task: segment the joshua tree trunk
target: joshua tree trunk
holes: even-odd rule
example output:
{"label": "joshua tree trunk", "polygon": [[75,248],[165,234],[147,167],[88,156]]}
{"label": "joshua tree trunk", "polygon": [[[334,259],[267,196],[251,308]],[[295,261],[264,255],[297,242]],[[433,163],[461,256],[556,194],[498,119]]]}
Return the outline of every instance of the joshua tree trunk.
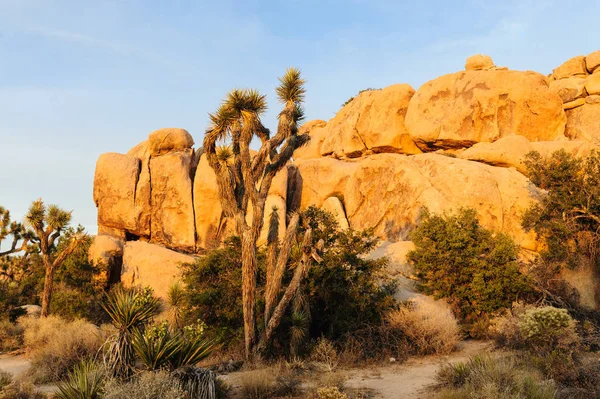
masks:
{"label": "joshua tree trunk", "polygon": [[252,233],[249,229],[244,235],[242,239],[242,295],[244,323],[245,341],[245,347],[246,353],[250,353],[256,341],[255,334],[256,325],[255,320],[256,283],[256,257],[255,242],[252,237]]}
{"label": "joshua tree trunk", "polygon": [[53,290],[54,276],[55,272],[55,268],[51,265],[45,265],[45,273],[44,286],[42,296],[42,302],[41,317],[47,317],[49,314],[51,298]]}

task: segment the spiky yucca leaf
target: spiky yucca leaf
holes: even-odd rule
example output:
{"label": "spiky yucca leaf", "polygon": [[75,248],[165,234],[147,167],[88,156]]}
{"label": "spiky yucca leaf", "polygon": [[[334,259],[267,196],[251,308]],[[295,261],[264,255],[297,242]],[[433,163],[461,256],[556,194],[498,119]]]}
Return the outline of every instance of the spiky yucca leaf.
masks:
{"label": "spiky yucca leaf", "polygon": [[145,366],[150,370],[157,370],[167,366],[179,348],[179,341],[173,337],[170,331],[164,326],[160,326],[143,332],[137,329],[133,334],[132,339],[132,345],[136,354]]}
{"label": "spiky yucca leaf", "polygon": [[276,89],[277,96],[281,102],[286,103],[291,101],[297,104],[301,103],[304,99],[306,91],[304,87],[305,81],[301,77],[301,71],[297,68],[292,67],[287,69],[284,75],[280,79],[279,77],[280,84]]}
{"label": "spiky yucca leaf", "polygon": [[152,296],[151,290],[127,289],[119,287],[112,291],[108,296],[105,303],[102,304],[103,309],[107,312],[116,328],[119,330],[130,330],[147,322],[159,313],[160,309],[160,300]]}
{"label": "spiky yucca leaf", "polygon": [[218,146],[216,153],[218,160],[224,163],[229,163],[233,157],[233,152],[230,146],[220,146],[219,148]]}
{"label": "spiky yucca leaf", "polygon": [[102,388],[104,377],[103,373],[98,368],[92,360],[85,360],[72,370],[68,375],[66,380],[57,383],[58,391],[54,397],[58,399],[93,399],[100,398],[102,393]]}
{"label": "spiky yucca leaf", "polygon": [[38,227],[43,226],[44,221],[46,213],[46,207],[41,198],[32,203],[25,217],[27,224],[34,228]]}
{"label": "spiky yucca leaf", "polygon": [[160,310],[160,303],[158,299],[152,296],[152,291],[148,289],[142,290],[129,290],[119,287],[110,293],[106,301],[102,306],[109,315],[113,324],[117,329],[117,333],[107,340],[104,356],[104,362],[113,375],[123,377],[130,375],[133,369],[135,352],[132,343],[133,336],[136,331],[143,328]]}
{"label": "spiky yucca leaf", "polygon": [[177,369],[184,366],[190,365],[194,365],[206,358],[211,354],[215,346],[215,341],[209,339],[198,337],[191,337],[184,334],[178,334],[175,338],[178,342],[176,351],[170,361],[172,369]]}
{"label": "spiky yucca leaf", "polygon": [[70,223],[71,219],[71,212],[64,211],[55,205],[48,205],[47,211],[45,219],[48,226],[55,230],[62,229]]}
{"label": "spiky yucca leaf", "polygon": [[225,106],[237,113],[238,116],[241,116],[242,112],[250,112],[259,115],[263,113],[267,110],[266,96],[254,89],[235,89],[228,93],[224,103]]}
{"label": "spiky yucca leaf", "polygon": [[302,106],[297,104],[294,109],[292,116],[293,120],[297,125],[305,119],[305,111],[303,107]]}

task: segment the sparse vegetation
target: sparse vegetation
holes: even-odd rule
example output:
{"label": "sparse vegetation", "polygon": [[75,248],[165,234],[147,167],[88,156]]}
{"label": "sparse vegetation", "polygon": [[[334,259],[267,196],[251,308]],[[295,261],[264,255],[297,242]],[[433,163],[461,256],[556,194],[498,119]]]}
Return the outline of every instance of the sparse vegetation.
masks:
{"label": "sparse vegetation", "polygon": [[33,384],[25,382],[15,381],[3,388],[0,392],[0,399],[46,399],[47,395],[37,390]]}
{"label": "sparse vegetation", "polygon": [[362,93],[365,92],[369,91],[380,90],[380,89],[371,88],[368,88],[360,90],[356,96],[351,97],[347,100],[341,105],[342,108],[347,105]]}
{"label": "sparse vegetation", "polygon": [[60,380],[82,360],[94,357],[104,341],[101,331],[98,327],[84,320],[68,321],[56,316],[49,316],[41,319],[31,318],[20,318],[19,323],[24,329],[24,343],[28,351],[32,366],[30,372],[33,382],[40,383]]}
{"label": "sparse vegetation", "polygon": [[460,339],[459,329],[457,321],[451,312],[429,302],[421,301],[409,302],[397,310],[390,312],[387,317],[387,322],[390,327],[399,330],[399,334],[403,334],[406,338],[410,346],[414,348],[415,352],[422,355],[435,354],[447,354],[453,351]]}
{"label": "sparse vegetation", "polygon": [[551,380],[545,380],[539,371],[525,367],[513,358],[508,356],[496,358],[487,356],[477,356],[464,363],[459,363],[452,365],[446,365],[439,370],[438,379],[441,385],[445,387],[438,395],[439,399],[464,398],[479,398],[483,399],[510,398],[518,399],[525,398],[554,399],[557,391],[556,384]]}
{"label": "sparse vegetation", "polygon": [[103,399],[148,399],[152,398],[171,399],[187,399],[186,393],[178,384],[171,374],[165,371],[160,371],[156,372],[141,372],[129,381],[125,382],[114,378],[110,378],[105,382]]}

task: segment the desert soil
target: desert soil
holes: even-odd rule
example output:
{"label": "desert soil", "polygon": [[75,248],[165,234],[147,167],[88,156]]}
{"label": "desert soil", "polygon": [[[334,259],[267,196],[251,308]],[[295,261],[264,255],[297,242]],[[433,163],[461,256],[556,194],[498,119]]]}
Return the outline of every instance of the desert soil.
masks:
{"label": "desert soil", "polygon": [[[491,351],[493,345],[488,341],[462,341],[455,352],[449,355],[439,356],[413,357],[402,363],[390,363],[389,365],[347,369],[342,371],[348,378],[345,384],[348,388],[365,389],[374,394],[373,398],[382,399],[425,399],[433,396],[433,389],[436,383],[436,372],[442,364],[459,362],[467,360],[471,356]],[[241,377],[248,372],[241,371],[225,375],[224,379],[233,387],[234,399],[241,397],[234,392],[239,392],[241,385]]]}

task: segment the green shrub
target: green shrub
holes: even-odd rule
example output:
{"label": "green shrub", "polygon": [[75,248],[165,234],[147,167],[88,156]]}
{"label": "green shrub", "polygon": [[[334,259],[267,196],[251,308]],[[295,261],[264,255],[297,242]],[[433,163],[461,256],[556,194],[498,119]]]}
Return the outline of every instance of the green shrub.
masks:
{"label": "green shrub", "polygon": [[84,320],[78,320],[68,321],[56,316],[50,316],[42,319],[30,318],[19,318],[19,323],[24,329],[24,343],[30,356],[31,364],[30,373],[35,383],[42,383],[60,380],[82,360],[94,357],[104,341],[101,331],[98,327]]}
{"label": "green shrub", "polygon": [[[290,340],[290,336],[302,339],[324,337],[335,341],[366,326],[378,325],[384,320],[386,313],[396,305],[394,298],[395,284],[385,273],[386,259],[370,260],[364,258],[375,246],[378,241],[371,230],[363,231],[341,230],[331,214],[311,206],[301,216],[303,226],[310,226],[313,230],[314,245],[322,238],[325,244],[321,263],[312,265],[292,308],[285,317],[276,338],[278,348],[289,348],[294,353],[300,345]],[[234,344],[242,337],[243,320],[241,286],[241,245],[238,238],[227,240],[224,247],[211,251],[193,264],[183,265],[182,270],[185,287],[186,319],[191,320],[201,319],[213,330],[217,330],[222,341]],[[265,253],[258,254],[257,277],[257,306],[260,326],[264,307],[265,263]],[[300,253],[293,250],[289,262],[295,262]],[[286,283],[292,277],[287,273],[284,277]],[[308,324],[308,334],[304,333]]]}
{"label": "green shrub", "polygon": [[414,264],[416,272],[421,281],[421,287],[424,292],[437,298],[446,298],[460,319],[468,324],[485,318],[509,307],[513,301],[530,295],[532,291],[528,278],[520,273],[517,261],[518,247],[509,237],[503,234],[494,234],[480,225],[474,209],[461,209],[456,215],[432,215],[425,211],[419,225],[412,235],[416,248],[408,254],[408,259]]}
{"label": "green shrub", "polygon": [[566,309],[560,309],[550,306],[545,307],[529,309],[520,317],[519,324],[520,331],[527,344],[532,346],[534,350],[547,350],[559,347],[566,347],[578,344],[578,337],[575,328],[575,322],[568,313]]}
{"label": "green shrub", "polygon": [[66,380],[58,383],[58,393],[54,396],[58,399],[97,399],[101,397],[104,379],[104,373],[90,360],[85,360],[74,368],[68,375]]}
{"label": "green shrub", "polygon": [[444,365],[438,371],[437,380],[445,388],[439,393],[438,398],[475,398],[488,399],[503,398],[510,399],[533,398],[546,399],[555,398],[557,389],[555,383],[551,380],[544,380],[538,371],[526,368],[511,357],[496,358],[477,356],[463,363]]}

